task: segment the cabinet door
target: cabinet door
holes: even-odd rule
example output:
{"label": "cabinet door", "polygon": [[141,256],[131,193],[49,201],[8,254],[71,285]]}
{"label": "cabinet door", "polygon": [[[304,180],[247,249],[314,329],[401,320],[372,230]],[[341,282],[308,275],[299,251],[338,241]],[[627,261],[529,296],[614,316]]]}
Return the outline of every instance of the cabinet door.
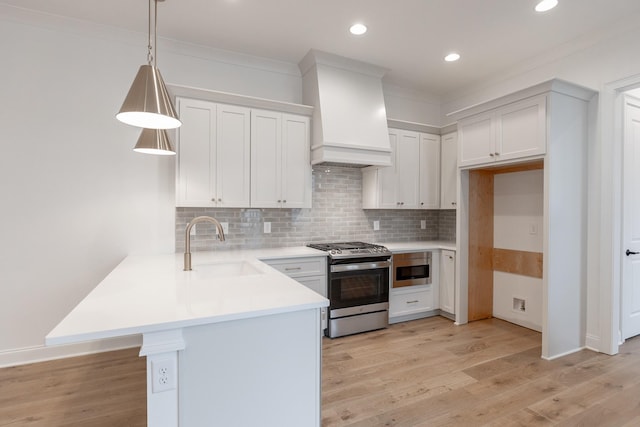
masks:
{"label": "cabinet door", "polygon": [[277,208],[281,206],[282,191],[281,187],[283,166],[282,159],[282,114],[269,111],[251,110],[251,206],[259,208]]}
{"label": "cabinet door", "polygon": [[451,314],[455,314],[455,251],[443,250],[441,254],[440,263],[440,309]]}
{"label": "cabinet door", "polygon": [[459,166],[466,166],[494,162],[496,150],[494,145],[496,137],[495,122],[495,112],[491,112],[483,113],[461,120],[458,126],[458,154]]}
{"label": "cabinet door", "polygon": [[419,201],[420,197],[420,133],[409,131],[400,131],[396,149],[396,195],[398,207],[402,209],[416,209],[420,207]]}
{"label": "cabinet door", "polygon": [[391,152],[391,166],[385,167],[380,167],[378,170],[378,186],[379,190],[378,207],[384,209],[394,209],[397,207],[396,186],[397,147],[399,135],[399,131],[390,128],[389,133]]}
{"label": "cabinet door", "polygon": [[457,133],[453,132],[442,136],[441,141],[441,182],[440,205],[440,209],[455,209],[457,202]]}
{"label": "cabinet door", "polygon": [[424,134],[420,134],[420,153],[419,176],[419,189],[420,193],[419,204],[419,208],[424,209],[438,209],[440,206],[440,158],[441,144],[439,135]]}
{"label": "cabinet door", "polygon": [[217,207],[250,207],[250,109],[241,107],[225,105],[218,105],[217,116],[216,149],[217,158],[215,163],[217,202]]}
{"label": "cabinet door", "polygon": [[496,110],[497,136],[496,151],[498,155],[497,160],[506,160],[542,154],[546,153],[546,95],[536,97],[511,104]]}
{"label": "cabinet door", "polygon": [[308,117],[283,114],[282,145],[282,207],[289,208],[311,208],[312,204],[311,187],[312,189],[311,179],[312,173],[310,161],[310,134]]}
{"label": "cabinet door", "polygon": [[361,169],[362,177],[362,209],[375,209],[379,208],[379,189],[378,178],[379,168],[371,166]]}
{"label": "cabinet door", "polygon": [[177,139],[176,202],[177,206],[190,207],[200,207],[215,206],[216,195],[214,166],[215,158],[216,114],[216,104],[209,102],[183,98],[177,98],[179,116],[183,124],[177,131]]}

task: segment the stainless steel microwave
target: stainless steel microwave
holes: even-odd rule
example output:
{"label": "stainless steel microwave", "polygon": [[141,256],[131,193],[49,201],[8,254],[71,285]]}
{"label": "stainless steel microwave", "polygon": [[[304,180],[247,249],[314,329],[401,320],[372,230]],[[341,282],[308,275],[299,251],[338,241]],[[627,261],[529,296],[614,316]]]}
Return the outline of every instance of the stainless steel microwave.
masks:
{"label": "stainless steel microwave", "polygon": [[393,254],[393,288],[409,286],[423,285],[432,284],[432,279],[431,274],[432,252],[427,251],[417,252],[397,254]]}

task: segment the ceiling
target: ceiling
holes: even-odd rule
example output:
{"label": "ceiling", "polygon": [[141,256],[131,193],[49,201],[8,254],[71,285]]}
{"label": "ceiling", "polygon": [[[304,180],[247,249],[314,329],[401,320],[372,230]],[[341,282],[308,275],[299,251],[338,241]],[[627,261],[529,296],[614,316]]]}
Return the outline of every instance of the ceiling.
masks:
{"label": "ceiling", "polygon": [[[568,53],[623,25],[628,25],[635,14],[640,25],[640,0],[561,0],[555,9],[542,14],[534,12],[535,0],[168,0],[158,4],[158,36],[296,64],[313,48],[356,59],[389,69],[384,82],[434,95],[440,95],[491,77],[495,73],[519,65],[535,57],[556,52]],[[147,29],[147,0],[2,0],[1,3],[145,33]],[[369,31],[365,36],[354,36],[348,33],[348,26],[357,21],[367,24]],[[452,50],[462,54],[462,59],[454,63],[445,63],[442,58]]]}

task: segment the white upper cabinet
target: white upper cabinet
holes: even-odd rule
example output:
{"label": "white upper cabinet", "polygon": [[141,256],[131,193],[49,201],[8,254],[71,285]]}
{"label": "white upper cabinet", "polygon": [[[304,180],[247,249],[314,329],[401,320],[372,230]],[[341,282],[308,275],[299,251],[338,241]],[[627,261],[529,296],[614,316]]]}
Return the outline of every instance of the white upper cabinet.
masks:
{"label": "white upper cabinet", "polygon": [[246,108],[219,104],[217,110],[217,133],[216,150],[217,154],[215,175],[216,177],[217,207],[248,207],[250,202],[250,109]]}
{"label": "white upper cabinet", "polygon": [[183,124],[177,131],[177,173],[176,177],[177,197],[177,206],[194,207],[249,207],[249,184],[250,110],[246,108],[217,104],[206,101],[177,98],[179,114]]}
{"label": "white upper cabinet", "polygon": [[309,118],[307,117],[262,110],[251,110],[251,206],[261,208],[311,208],[311,169],[309,157]]}
{"label": "white upper cabinet", "polygon": [[435,209],[439,207],[440,136],[411,131],[396,129],[389,129],[389,135],[392,152],[392,165],[388,167],[371,167],[363,169],[363,208],[368,209]]}
{"label": "white upper cabinet", "polygon": [[280,208],[311,208],[310,118],[306,116],[223,104],[209,101],[178,97],[177,105],[183,125],[177,130],[177,145],[176,204],[181,207]]}
{"label": "white upper cabinet", "polygon": [[420,189],[419,208],[424,209],[438,209],[440,206],[440,173],[441,163],[440,165],[441,140],[440,136],[436,135],[420,133],[420,180],[419,178]]}
{"label": "white upper cabinet", "polygon": [[310,117],[287,114],[283,114],[282,150],[283,166],[283,173],[282,193],[283,207],[290,208],[312,208],[312,169],[310,159]]}
{"label": "white upper cabinet", "polygon": [[458,152],[457,143],[457,132],[453,132],[441,136],[441,174],[440,209],[456,209],[457,201],[457,156]]}
{"label": "white upper cabinet", "polygon": [[399,135],[399,131],[390,128],[389,133],[391,153],[391,166],[387,167],[374,168],[377,172],[377,177],[376,182],[378,195],[378,205],[372,207],[386,209],[395,209],[398,205],[396,191],[397,149]]}
{"label": "white upper cabinet", "polygon": [[499,162],[546,154],[546,95],[539,95],[465,118],[459,121],[458,125],[459,163],[460,167]]}
{"label": "white upper cabinet", "polygon": [[396,207],[402,209],[415,209],[419,208],[420,186],[420,133],[409,131],[399,131],[399,137],[395,152],[396,168],[395,182],[396,194]]}

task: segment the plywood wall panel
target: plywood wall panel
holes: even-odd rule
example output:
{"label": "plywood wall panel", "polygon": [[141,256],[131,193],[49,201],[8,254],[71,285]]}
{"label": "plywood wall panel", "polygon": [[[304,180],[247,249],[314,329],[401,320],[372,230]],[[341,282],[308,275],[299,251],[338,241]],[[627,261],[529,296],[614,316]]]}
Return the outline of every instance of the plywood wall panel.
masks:
{"label": "plywood wall panel", "polygon": [[493,197],[493,173],[486,171],[478,170],[469,172],[469,267],[468,290],[468,320],[473,321],[492,317],[493,303],[493,224],[494,220]]}

